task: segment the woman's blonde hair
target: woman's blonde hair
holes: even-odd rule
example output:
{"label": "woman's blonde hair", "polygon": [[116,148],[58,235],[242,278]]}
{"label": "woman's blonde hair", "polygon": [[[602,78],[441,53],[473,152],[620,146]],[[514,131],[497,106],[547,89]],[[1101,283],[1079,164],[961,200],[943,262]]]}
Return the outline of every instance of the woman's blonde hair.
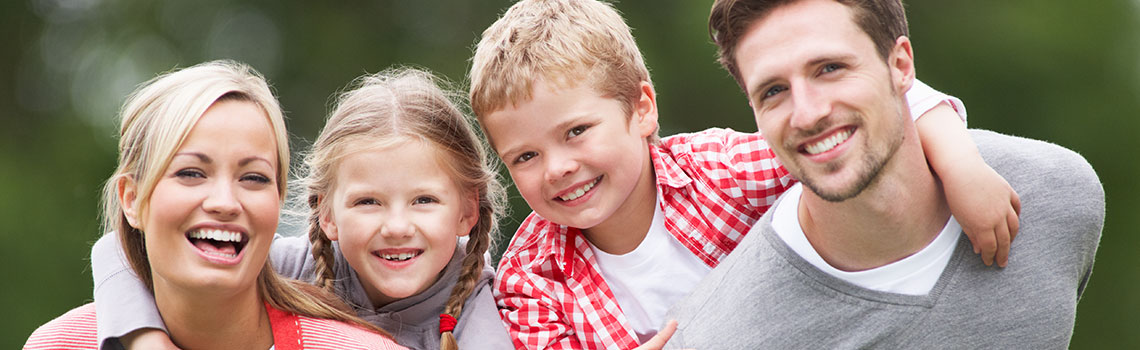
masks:
{"label": "woman's blonde hair", "polygon": [[[445,313],[458,319],[466,300],[475,288],[485,264],[484,255],[492,243],[498,220],[505,212],[505,191],[500,183],[493,158],[488,156],[487,146],[475,132],[470,121],[455,104],[456,94],[439,86],[448,84],[425,71],[409,68],[398,68],[358,78],[350,91],[341,94],[322,131],[304,161],[305,168],[299,180],[305,189],[304,200],[309,209],[309,237],[312,242],[318,286],[330,290],[334,288],[334,253],[330,242],[319,224],[321,215],[327,215],[331,209],[326,199],[335,187],[335,170],[343,158],[360,150],[389,146],[407,140],[417,140],[434,145],[437,152],[447,158],[444,163],[464,196],[474,196],[478,201],[478,221],[470,232],[458,280],[445,306]],[[442,349],[457,349],[451,332],[441,332]]]}
{"label": "woman's blonde hair", "polygon": [[[234,61],[220,60],[203,63],[160,75],[146,82],[129,95],[121,110],[121,119],[118,167],[105,185],[103,196],[103,232],[118,232],[128,263],[145,285],[153,291],[153,279],[143,233],[128,222],[118,195],[118,185],[126,179],[132,180],[136,195],[133,209],[145,218],[149,200],[158,181],[176,153],[206,110],[219,101],[241,101],[256,105],[265,113],[273,131],[277,146],[277,188],[280,199],[285,199],[289,166],[288,137],[281,108],[264,78],[249,66]],[[296,281],[286,280],[278,275],[266,261],[257,281],[261,298],[275,308],[307,316],[345,321],[387,335],[382,330],[358,318],[336,297]]]}

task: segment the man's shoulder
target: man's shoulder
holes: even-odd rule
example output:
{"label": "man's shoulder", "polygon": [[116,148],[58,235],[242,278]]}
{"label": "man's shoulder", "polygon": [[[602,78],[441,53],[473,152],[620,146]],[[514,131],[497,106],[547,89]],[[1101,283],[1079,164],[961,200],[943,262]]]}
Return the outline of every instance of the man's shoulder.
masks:
{"label": "man's shoulder", "polygon": [[1056,144],[1044,141],[1002,134],[991,131],[974,129],[970,132],[984,160],[1011,183],[1017,190],[1017,185],[1038,184],[1062,190],[1071,190],[1103,198],[1103,189],[1095,171],[1086,159],[1076,152]]}
{"label": "man's shoulder", "polygon": [[41,326],[34,331],[24,345],[24,349],[98,349],[98,343],[96,331],[95,304],[89,303],[73,309]]}

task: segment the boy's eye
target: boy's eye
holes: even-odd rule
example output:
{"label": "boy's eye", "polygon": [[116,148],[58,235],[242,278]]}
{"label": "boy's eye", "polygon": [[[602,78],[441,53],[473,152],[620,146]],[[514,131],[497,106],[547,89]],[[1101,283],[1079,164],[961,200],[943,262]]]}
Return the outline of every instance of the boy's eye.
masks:
{"label": "boy's eye", "polygon": [[585,132],[589,127],[590,126],[585,125],[581,125],[571,128],[567,133],[567,137],[574,137],[579,135]]}
{"label": "boy's eye", "polygon": [[429,204],[436,203],[440,202],[435,198],[430,196],[419,196],[421,197],[417,197],[413,200],[413,204]]}
{"label": "boy's eye", "polygon": [[538,155],[534,152],[524,152],[517,157],[514,163],[519,164],[517,163],[522,163],[528,161]]}

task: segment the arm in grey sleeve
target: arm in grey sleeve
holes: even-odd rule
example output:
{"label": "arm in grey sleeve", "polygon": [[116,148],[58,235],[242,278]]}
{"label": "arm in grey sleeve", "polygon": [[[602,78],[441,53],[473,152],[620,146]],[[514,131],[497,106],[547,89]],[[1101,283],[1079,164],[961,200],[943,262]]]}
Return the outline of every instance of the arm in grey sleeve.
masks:
{"label": "arm in grey sleeve", "polygon": [[304,236],[285,236],[276,234],[270,252],[269,262],[279,274],[285,277],[296,279],[307,282],[312,282],[314,275],[313,270],[314,260],[311,253],[311,242]]}
{"label": "arm in grey sleeve", "polygon": [[510,349],[515,347],[506,326],[502,321],[500,314],[493,298],[491,285],[488,281],[481,284],[466,301],[458,322],[456,334],[458,344],[460,349]]}
{"label": "arm in grey sleeve", "polygon": [[131,270],[121,247],[118,236],[114,231],[104,235],[93,246],[91,254],[92,273],[94,280],[94,298],[96,309],[97,335],[101,348],[106,349],[109,340],[116,339],[136,330],[147,328],[166,329],[155,304],[153,294]]}

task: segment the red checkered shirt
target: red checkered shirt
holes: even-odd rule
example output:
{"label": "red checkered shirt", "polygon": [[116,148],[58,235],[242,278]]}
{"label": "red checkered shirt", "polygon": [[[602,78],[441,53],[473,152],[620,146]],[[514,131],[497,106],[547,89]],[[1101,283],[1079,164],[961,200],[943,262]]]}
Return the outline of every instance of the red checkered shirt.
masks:
{"label": "red checkered shirt", "polygon": [[[495,298],[517,348],[532,349],[628,349],[638,346],[638,340],[601,273],[589,244],[579,229],[556,224],[532,212],[521,225],[503,256],[495,283]],[[660,145],[649,146],[666,230],[711,268],[729,253],[770,206],[794,181],[759,134],[745,134],[726,129],[710,129],[699,133],[675,135],[663,139]]]}

